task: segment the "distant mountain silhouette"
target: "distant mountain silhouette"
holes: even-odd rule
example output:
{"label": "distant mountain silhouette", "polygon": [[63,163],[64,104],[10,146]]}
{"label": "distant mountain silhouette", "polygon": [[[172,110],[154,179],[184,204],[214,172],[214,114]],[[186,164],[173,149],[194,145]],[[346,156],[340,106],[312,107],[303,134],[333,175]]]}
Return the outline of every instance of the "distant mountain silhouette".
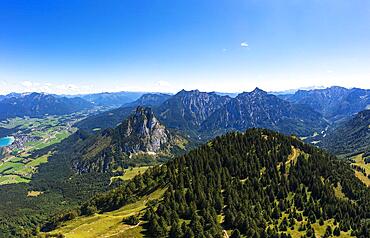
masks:
{"label": "distant mountain silhouette", "polygon": [[21,117],[26,116],[35,117],[39,117],[47,115],[61,115],[68,114],[80,111],[85,109],[89,109],[93,107],[93,104],[81,98],[76,97],[74,98],[61,97],[53,95],[41,93],[31,93],[27,94],[8,95],[0,101],[0,119],[5,119],[13,117]]}

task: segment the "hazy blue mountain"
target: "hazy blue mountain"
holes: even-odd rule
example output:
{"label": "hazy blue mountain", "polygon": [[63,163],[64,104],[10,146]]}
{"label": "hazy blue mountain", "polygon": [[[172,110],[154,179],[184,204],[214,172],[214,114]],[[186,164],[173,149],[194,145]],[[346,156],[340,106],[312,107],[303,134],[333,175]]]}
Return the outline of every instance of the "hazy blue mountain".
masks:
{"label": "hazy blue mountain", "polygon": [[98,132],[99,130],[103,130],[107,128],[113,128],[115,127],[125,119],[134,111],[135,111],[135,107],[121,107],[107,111],[101,112],[95,115],[92,115],[86,118],[75,124],[76,127],[87,132],[92,133]]}
{"label": "hazy blue mountain", "polygon": [[131,114],[135,110],[137,106],[151,107],[155,107],[160,105],[166,100],[171,97],[171,95],[158,93],[149,93],[143,95],[139,98],[133,102],[124,105],[124,106],[114,109],[102,112],[91,116],[77,123],[76,126],[80,129],[85,130],[92,133],[95,128],[95,133],[97,129],[114,128]]}
{"label": "hazy blue mountain", "polygon": [[38,117],[46,115],[62,115],[77,112],[82,110],[89,109],[93,108],[93,104],[83,99],[78,97],[74,98],[58,97],[53,95],[41,93],[30,93],[16,96],[7,97],[0,101],[0,119],[3,119],[20,116],[19,117],[27,116],[34,117]]}
{"label": "hazy blue mountain", "polygon": [[146,93],[139,98],[133,102],[125,104],[123,107],[129,107],[146,106],[155,107],[160,105],[171,97],[173,95],[168,94],[158,93]]}
{"label": "hazy blue mountain", "polygon": [[295,94],[289,95],[281,95],[280,97],[294,103],[304,104],[308,105],[318,112],[322,113],[323,116],[333,122],[343,119],[347,117],[355,114],[360,111],[364,110],[370,106],[370,90],[366,89],[355,88],[349,89],[336,86],[324,89],[304,90],[298,90]]}
{"label": "hazy blue mountain", "polygon": [[228,96],[232,98],[234,98],[240,93],[234,93],[220,92],[211,92],[221,96]]}
{"label": "hazy blue mountain", "polygon": [[130,103],[136,100],[144,94],[145,93],[139,92],[114,92],[112,93],[106,92],[102,93],[90,94],[85,95],[81,95],[82,98],[90,102],[96,104],[94,105],[113,107],[119,107],[125,104]]}
{"label": "hazy blue mountain", "polygon": [[13,92],[5,95],[0,95],[0,101],[4,99],[15,98],[17,98],[31,94],[32,93],[17,93]]}

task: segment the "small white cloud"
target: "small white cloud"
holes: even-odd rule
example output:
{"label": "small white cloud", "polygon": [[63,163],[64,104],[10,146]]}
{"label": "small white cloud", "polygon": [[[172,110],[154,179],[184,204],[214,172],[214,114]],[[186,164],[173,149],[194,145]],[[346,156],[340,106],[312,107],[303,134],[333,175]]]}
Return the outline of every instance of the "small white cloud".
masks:
{"label": "small white cloud", "polygon": [[240,46],[244,48],[250,47],[248,46],[250,45],[246,42],[241,42]]}
{"label": "small white cloud", "polygon": [[228,50],[225,48],[223,48],[222,51],[225,52]]}
{"label": "small white cloud", "polygon": [[331,74],[332,72],[333,74],[333,70],[327,70],[327,73]]}

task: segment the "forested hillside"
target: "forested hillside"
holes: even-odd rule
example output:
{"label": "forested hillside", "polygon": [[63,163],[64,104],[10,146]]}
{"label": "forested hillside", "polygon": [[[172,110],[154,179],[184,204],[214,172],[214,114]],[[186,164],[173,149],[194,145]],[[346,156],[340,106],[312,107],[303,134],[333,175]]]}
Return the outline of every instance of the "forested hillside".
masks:
{"label": "forested hillside", "polygon": [[67,139],[60,143],[35,152],[32,156],[37,157],[49,151],[56,152],[48,158],[48,163],[43,164],[38,167],[38,172],[32,176],[32,180],[28,183],[9,184],[0,186],[0,238],[19,237],[33,237],[39,229],[42,223],[54,214],[69,209],[74,208],[83,202],[89,199],[98,192],[106,191],[111,188],[109,185],[111,174],[107,173],[93,173],[77,174],[72,168],[71,163],[73,150],[70,145],[80,143],[85,139],[85,135],[78,132],[74,134]]}
{"label": "forested hillside", "polygon": [[[292,137],[288,137],[265,129],[251,129],[243,133],[233,132],[215,139],[183,156],[177,158],[164,165],[154,167],[142,175],[135,177],[127,186],[123,186],[95,197],[86,203],[79,209],[58,215],[43,226],[43,231],[49,231],[59,227],[62,223],[67,221],[75,227],[81,223],[73,224],[75,216],[113,211],[133,202],[138,201],[143,197],[160,189],[165,191],[163,197],[157,200],[146,201],[144,206],[121,222],[133,225],[130,234],[135,230],[135,236],[162,237],[251,237],[285,237],[344,236],[369,237],[370,199],[370,192],[355,176],[349,165],[339,160],[323,151],[302,142]],[[127,232],[122,232],[119,237],[126,237]]]}
{"label": "forested hillside", "polygon": [[343,122],[338,126],[329,131],[326,136],[322,138],[322,142],[320,145],[335,154],[356,154],[365,152],[370,150],[370,110],[364,110],[347,120]]}

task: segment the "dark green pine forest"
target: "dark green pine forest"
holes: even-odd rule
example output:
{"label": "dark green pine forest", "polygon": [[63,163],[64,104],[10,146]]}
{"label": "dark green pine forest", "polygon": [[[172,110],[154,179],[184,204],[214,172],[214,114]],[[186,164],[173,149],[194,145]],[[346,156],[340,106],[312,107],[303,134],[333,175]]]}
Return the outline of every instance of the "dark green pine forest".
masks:
{"label": "dark green pine forest", "polygon": [[134,224],[138,222],[144,227],[142,235],[148,237],[177,237],[181,238],[200,237],[228,237],[227,231],[232,238],[241,237],[292,237],[293,228],[299,230],[303,237],[317,237],[312,224],[319,224],[325,231],[323,237],[340,236],[344,233],[363,238],[370,237],[370,190],[356,178],[349,165],[324,151],[295,139],[266,129],[251,129],[243,133],[232,132],[214,139],[185,155],[176,158],[163,165],[156,166],[137,176],[127,184],[96,196],[86,202],[79,208],[56,215],[41,227],[41,231],[49,231],[59,227],[62,223],[75,217],[117,210],[125,204],[133,203],[147,194],[159,189],[166,189],[163,198],[148,202],[145,209],[139,214],[129,218],[126,222]]}

